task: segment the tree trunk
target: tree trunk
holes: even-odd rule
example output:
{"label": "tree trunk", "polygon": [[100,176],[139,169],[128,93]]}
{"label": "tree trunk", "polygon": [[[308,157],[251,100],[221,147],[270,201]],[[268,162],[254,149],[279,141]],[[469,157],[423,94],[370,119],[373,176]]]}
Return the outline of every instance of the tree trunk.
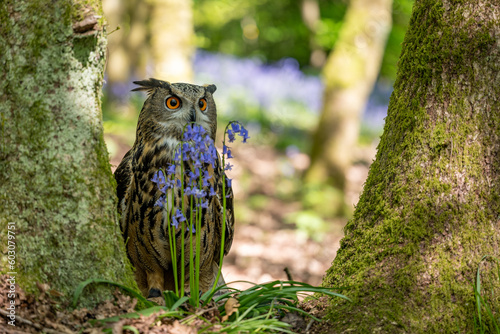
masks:
{"label": "tree trunk", "polygon": [[[475,306],[473,287],[476,272],[483,255],[500,256],[500,74],[499,28],[500,6],[497,0],[477,0],[462,2],[446,0],[417,0],[414,5],[412,17],[404,42],[398,73],[390,103],[383,135],[353,219],[347,224],[341,246],[324,280],[326,286],[347,287],[341,292],[354,299],[354,303],[342,303],[330,308],[329,318],[334,322],[332,333],[351,332],[416,333],[471,333],[473,329]],[[500,283],[493,273],[491,263],[482,263],[481,267],[482,289],[498,320],[500,310]]]}
{"label": "tree trunk", "polygon": [[110,97],[114,98],[110,87],[116,84],[128,83],[132,80],[143,79],[146,74],[146,69],[150,50],[148,36],[148,23],[151,12],[151,5],[147,2],[140,0],[103,0],[104,13],[108,24],[108,30],[120,29],[109,34],[108,39],[108,49],[106,71],[107,77],[106,86],[109,90]]}
{"label": "tree trunk", "polygon": [[313,67],[320,68],[323,66],[326,60],[326,54],[324,50],[319,46],[315,39],[315,34],[316,36],[318,28],[318,24],[320,21],[320,10],[318,0],[301,0],[301,14],[302,20],[309,31],[309,43],[311,50],[310,63]]}
{"label": "tree trunk", "polygon": [[391,26],[391,18],[392,0],[351,0],[343,25],[341,29],[339,39],[330,55],[322,72],[325,89],[323,99],[323,111],[314,138],[311,153],[311,165],[306,174],[305,180],[309,184],[323,184],[327,183],[343,191],[345,184],[345,176],[347,168],[351,165],[351,153],[357,142],[361,114],[378,75],[387,39]]}
{"label": "tree trunk", "polygon": [[192,0],[149,0],[153,7],[151,13],[151,23],[150,27],[151,35],[151,51],[154,64],[154,74],[156,78],[172,82],[191,82],[193,78],[192,67],[192,57],[194,49],[194,35],[192,5]]}
{"label": "tree trunk", "polygon": [[[11,272],[19,286],[31,293],[37,293],[36,282],[47,282],[54,289],[64,294],[65,298],[70,298],[77,284],[89,278],[104,278],[134,286],[133,276],[125,254],[116,215],[115,182],[111,172],[103,136],[100,102],[106,42],[101,15],[100,1],[42,0],[4,0],[0,6],[0,44],[2,48],[0,55],[0,146],[0,246],[2,254],[1,272]],[[15,232],[15,264],[7,262],[9,251],[7,236],[7,228]],[[94,290],[85,297],[84,306],[103,298],[103,289]]]}

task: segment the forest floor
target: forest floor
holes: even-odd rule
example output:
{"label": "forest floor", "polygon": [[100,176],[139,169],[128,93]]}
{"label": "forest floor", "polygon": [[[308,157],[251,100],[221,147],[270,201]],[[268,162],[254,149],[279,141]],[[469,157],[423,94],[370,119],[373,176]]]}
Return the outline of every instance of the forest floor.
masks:
{"label": "forest floor", "polygon": [[[247,281],[255,283],[263,283],[275,280],[287,280],[286,267],[294,280],[320,286],[323,276],[334,258],[343,234],[342,229],[346,222],[346,218],[322,218],[322,224],[315,229],[300,228],[292,221],[295,214],[305,210],[296,189],[301,187],[300,176],[310,163],[307,155],[297,152],[287,154],[268,147],[236,144],[233,149],[234,161],[230,162],[235,166],[228,176],[234,178],[233,184],[236,218],[235,235],[231,250],[225,259],[223,270],[225,279],[233,288],[244,289],[251,285],[247,283],[233,281]],[[103,329],[93,329],[87,324],[90,319],[99,319],[133,311],[135,304],[130,298],[116,291],[115,300],[104,304],[93,310],[71,310],[62,308],[56,304],[57,292],[52,292],[47,284],[39,284],[41,295],[38,299],[25,295],[21,290],[17,300],[18,320],[15,327],[7,326],[5,314],[0,317],[0,333],[73,333],[77,332],[90,333],[100,333]],[[348,183],[346,201],[353,206],[357,201],[368,172],[368,166],[374,157],[375,147],[361,149],[357,153],[359,162],[351,168],[347,178]],[[111,333],[122,333],[124,325],[132,325],[142,333],[196,333],[195,329],[183,325],[176,321],[165,318],[159,322],[158,330],[152,331],[151,326],[157,321],[152,317],[144,317],[140,319],[121,321],[113,325]],[[121,137],[107,134],[105,138],[111,153],[110,162],[114,170],[130,147]],[[0,285],[0,303],[5,306],[7,285],[6,278],[2,277]]]}

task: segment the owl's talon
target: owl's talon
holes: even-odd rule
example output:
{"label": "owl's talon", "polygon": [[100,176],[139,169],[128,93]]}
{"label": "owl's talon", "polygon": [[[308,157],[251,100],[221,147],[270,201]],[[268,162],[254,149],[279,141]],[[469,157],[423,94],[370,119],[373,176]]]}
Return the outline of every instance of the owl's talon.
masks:
{"label": "owl's talon", "polygon": [[148,298],[149,300],[149,298],[160,297],[162,296],[162,294],[160,290],[155,288],[151,288],[149,291],[147,299]]}

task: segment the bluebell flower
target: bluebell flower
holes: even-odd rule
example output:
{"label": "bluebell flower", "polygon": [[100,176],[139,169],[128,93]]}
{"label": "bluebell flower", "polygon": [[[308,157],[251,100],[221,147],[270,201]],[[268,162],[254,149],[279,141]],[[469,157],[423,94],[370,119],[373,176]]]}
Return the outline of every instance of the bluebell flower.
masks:
{"label": "bluebell flower", "polygon": [[210,185],[207,180],[209,179],[202,178],[202,187],[208,187]]}
{"label": "bluebell flower", "polygon": [[199,188],[194,188],[191,193],[194,197],[198,199],[206,197],[206,192],[203,190],[197,189]]}
{"label": "bluebell flower", "polygon": [[232,165],[228,162],[225,167],[224,170],[232,170],[233,165]]}
{"label": "bluebell flower", "polygon": [[166,171],[167,173],[167,175],[171,175],[175,174],[176,169],[176,165],[174,164],[169,164],[169,166]]}
{"label": "bluebell flower", "polygon": [[153,174],[153,178],[151,180],[152,182],[158,184],[159,180],[158,175],[158,171]]}
{"label": "bluebell flower", "polygon": [[196,159],[194,162],[194,166],[196,169],[200,169],[202,166],[202,161],[200,159]]}
{"label": "bluebell flower", "polygon": [[231,129],[228,129],[227,132],[228,138],[230,143],[234,142],[235,140],[235,136]]}
{"label": "bluebell flower", "polygon": [[174,226],[177,230],[179,223],[177,219],[173,214],[172,216],[172,220],[171,225]]}
{"label": "bluebell flower", "polygon": [[[191,231],[193,234],[196,233],[196,230],[194,226],[195,225],[191,226]],[[190,230],[189,226],[186,226],[186,230],[189,231],[190,231]]]}
{"label": "bluebell flower", "polygon": [[226,182],[228,187],[232,187],[232,179],[228,178],[226,178]]}
{"label": "bluebell flower", "polygon": [[186,219],[182,213],[181,210],[177,209],[176,212],[175,217],[179,220],[177,221],[182,222],[186,220]]}
{"label": "bluebell flower", "polygon": [[165,200],[165,196],[163,195],[155,202],[155,206],[158,206],[162,208],[164,206]]}
{"label": "bluebell flower", "polygon": [[246,140],[250,138],[248,135],[248,131],[242,126],[241,127],[240,134],[243,138],[242,142],[245,143],[246,143]]}
{"label": "bluebell flower", "polygon": [[152,182],[157,184],[160,185],[165,184],[165,178],[162,171],[160,170],[155,173],[154,174],[152,179],[151,180]]}
{"label": "bluebell flower", "polygon": [[240,131],[240,126],[238,122],[232,122],[231,125],[231,127],[234,133],[239,133]]}
{"label": "bluebell flower", "polygon": [[210,188],[210,191],[208,195],[211,196],[215,196],[216,194],[212,185]]}

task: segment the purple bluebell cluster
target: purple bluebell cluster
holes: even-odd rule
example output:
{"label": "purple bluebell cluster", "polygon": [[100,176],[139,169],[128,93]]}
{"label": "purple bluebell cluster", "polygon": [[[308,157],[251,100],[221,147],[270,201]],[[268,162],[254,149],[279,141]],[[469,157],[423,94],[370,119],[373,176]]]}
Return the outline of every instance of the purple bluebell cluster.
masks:
{"label": "purple bluebell cluster", "polygon": [[[254,110],[260,110],[274,124],[281,124],[298,128],[314,129],[318,116],[321,111],[324,86],[319,76],[307,75],[302,72],[297,61],[292,58],[286,58],[272,65],[266,64],[256,58],[241,59],[234,56],[197,50],[193,64],[195,80],[198,84],[214,83],[218,86],[217,99],[218,108],[223,116],[230,119],[247,115],[247,121],[257,121]],[[379,128],[383,127],[392,86],[380,80],[375,86],[363,113],[363,123],[370,128]],[[105,83],[108,93],[123,102],[130,98],[130,90],[135,87],[132,83],[132,79],[139,80],[139,78],[133,78],[125,83],[114,82],[110,87]],[[151,63],[147,76],[154,76]],[[167,80],[169,78],[158,78]]]}
{"label": "purple bluebell cluster", "polygon": [[[210,53],[201,50],[197,50],[194,60],[195,81],[199,83],[215,83],[218,88],[217,103],[224,115],[229,118],[240,117],[242,113],[252,114],[248,112],[254,108],[258,108],[264,111],[267,117],[274,122],[290,125],[296,128],[315,126],[317,115],[321,113],[324,86],[319,76],[305,75],[300,69],[298,62],[292,58],[286,58],[272,65],[264,64],[258,59],[241,59],[230,55]],[[392,87],[382,82],[378,82],[367,104],[363,114],[363,122],[369,127],[379,128],[383,126],[388,104],[387,90],[391,93]]]}
{"label": "purple bluebell cluster", "polygon": [[233,56],[221,54],[214,54],[198,50],[195,56],[194,65],[195,80],[200,83],[213,82],[224,95],[217,95],[217,103],[228,117],[241,117],[242,105],[246,108],[259,108],[265,110],[270,118],[284,120],[300,109],[316,114],[320,112],[323,86],[319,77],[306,75],[300,70],[298,62],[291,58],[284,59],[273,65],[266,65],[257,59],[240,59]]}
{"label": "purple bluebell cluster", "polygon": [[[212,177],[205,168],[210,165],[215,169],[217,164],[218,156],[214,143],[204,128],[195,124],[189,124],[185,129],[181,143],[175,151],[173,159],[173,163],[168,165],[164,170],[159,170],[153,175],[152,182],[155,183],[162,194],[155,204],[157,206],[163,207],[168,200],[168,195],[167,190],[176,188],[182,189],[184,196],[191,196],[195,203],[194,211],[198,208],[208,208],[208,199],[213,196],[217,195],[212,185],[208,182]],[[232,121],[226,129],[230,143],[235,141],[235,135],[241,136],[244,143],[249,138],[247,129],[236,121]],[[176,207],[176,211],[172,210],[171,225],[177,228],[180,222],[187,220],[180,209]],[[224,164],[225,160],[233,158],[230,147],[226,146],[224,139],[223,144],[223,155],[222,159]],[[181,162],[190,162],[191,169],[182,170]],[[224,166],[224,171],[229,170],[234,166],[227,162]],[[231,187],[232,180],[224,176],[228,187]],[[195,229],[193,225],[190,230],[195,234]],[[183,173],[185,178],[179,177]]]}

